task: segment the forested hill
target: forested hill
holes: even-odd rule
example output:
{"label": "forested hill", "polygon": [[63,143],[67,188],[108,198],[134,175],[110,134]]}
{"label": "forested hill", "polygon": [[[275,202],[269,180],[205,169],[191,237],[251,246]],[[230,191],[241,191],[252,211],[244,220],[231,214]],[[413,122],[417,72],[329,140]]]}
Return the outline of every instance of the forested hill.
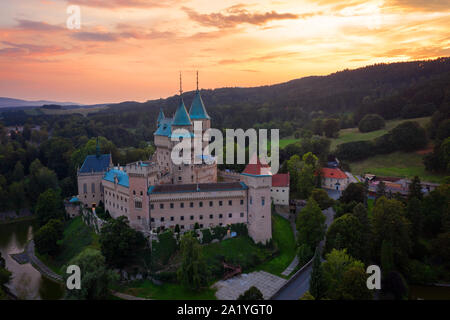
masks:
{"label": "forested hill", "polygon": [[[221,127],[231,126],[236,127],[249,127],[257,123],[264,123],[276,121],[296,120],[302,122],[316,116],[349,113],[356,113],[362,108],[363,104],[370,105],[386,98],[400,95],[405,91],[426,86],[431,81],[438,81],[448,77],[450,73],[450,58],[441,58],[436,60],[383,64],[378,64],[353,70],[345,70],[326,76],[316,76],[299,79],[276,85],[250,88],[224,88],[212,90],[202,90],[202,96],[209,112],[213,117],[216,126]],[[107,112],[115,112],[146,111],[154,117],[161,106],[170,113],[174,111],[177,105],[178,96],[173,96],[166,99],[153,100],[145,103],[128,102],[112,105]],[[189,105],[193,98],[194,92],[188,92],[184,94],[185,103]]]}

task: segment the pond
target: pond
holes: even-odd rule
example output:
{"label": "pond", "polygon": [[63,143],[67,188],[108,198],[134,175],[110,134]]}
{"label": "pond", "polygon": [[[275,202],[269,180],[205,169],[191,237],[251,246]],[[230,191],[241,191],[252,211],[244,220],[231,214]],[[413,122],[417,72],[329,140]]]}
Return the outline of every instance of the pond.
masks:
{"label": "pond", "polygon": [[33,221],[23,221],[19,222],[4,224],[0,224],[0,251],[6,262],[6,268],[12,272],[12,279],[9,283],[8,286],[12,293],[16,295],[19,299],[36,300],[36,299],[53,300],[62,298],[64,291],[61,285],[50,280],[44,277],[29,263],[21,265],[11,258],[10,254],[19,253],[23,251],[27,242],[32,238],[33,234],[34,225]]}

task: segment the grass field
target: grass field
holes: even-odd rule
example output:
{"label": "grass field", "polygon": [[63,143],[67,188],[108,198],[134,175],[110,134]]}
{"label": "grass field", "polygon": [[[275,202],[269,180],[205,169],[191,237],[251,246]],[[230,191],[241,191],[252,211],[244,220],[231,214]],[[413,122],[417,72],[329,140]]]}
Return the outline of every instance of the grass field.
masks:
{"label": "grass field", "polygon": [[193,291],[179,284],[165,283],[161,285],[156,285],[152,282],[148,280],[143,280],[130,283],[128,288],[127,288],[120,292],[148,299],[165,300],[216,300],[215,293],[215,289],[208,288],[198,291]]}
{"label": "grass field", "polygon": [[382,176],[390,176],[404,178],[412,178],[415,176],[419,176],[422,181],[441,183],[444,179],[444,175],[433,174],[426,171],[423,162],[423,156],[415,153],[397,152],[385,155],[378,155],[362,161],[354,162],[350,163],[351,173],[361,175],[365,173],[370,173]]}
{"label": "grass field", "polygon": [[294,235],[291,227],[289,221],[276,214],[272,218],[273,228],[273,241],[277,246],[279,250],[279,255],[271,260],[264,263],[257,268],[276,275],[281,276],[281,273],[287,268],[294,258],[296,253],[296,244]]}
{"label": "grass field", "polygon": [[337,145],[344,143],[356,141],[363,141],[372,140],[379,137],[383,135],[403,122],[408,121],[415,121],[419,123],[423,128],[430,119],[430,117],[422,117],[424,118],[406,119],[386,121],[386,127],[383,129],[366,133],[361,133],[358,128],[354,128],[344,129],[340,130],[338,139],[332,139],[331,142],[330,150],[335,150]]}
{"label": "grass field", "polygon": [[55,272],[59,274],[63,274],[63,270],[61,268],[86,248],[89,247],[96,249],[101,249],[98,240],[98,236],[92,229],[85,225],[80,216],[68,222],[65,228],[63,238],[60,242],[60,253],[54,258],[37,254],[38,257]]}

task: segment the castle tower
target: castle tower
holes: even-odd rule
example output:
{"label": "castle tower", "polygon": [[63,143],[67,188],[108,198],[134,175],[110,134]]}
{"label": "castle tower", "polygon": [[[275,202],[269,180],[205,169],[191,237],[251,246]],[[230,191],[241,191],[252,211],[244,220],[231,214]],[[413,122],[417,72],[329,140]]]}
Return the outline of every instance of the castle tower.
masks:
{"label": "castle tower", "polygon": [[245,169],[241,174],[241,181],[245,183],[248,187],[248,228],[249,234],[256,243],[260,242],[264,244],[272,238],[271,213],[271,197],[270,190],[272,183],[272,176],[269,164],[263,164],[255,155]]}
{"label": "castle tower", "polygon": [[202,127],[203,133],[211,127],[211,119],[207,112],[200,93],[199,87],[198,76],[198,71],[197,73],[197,83],[196,94],[190,108],[189,115],[191,120],[194,121],[201,121],[202,123]]}

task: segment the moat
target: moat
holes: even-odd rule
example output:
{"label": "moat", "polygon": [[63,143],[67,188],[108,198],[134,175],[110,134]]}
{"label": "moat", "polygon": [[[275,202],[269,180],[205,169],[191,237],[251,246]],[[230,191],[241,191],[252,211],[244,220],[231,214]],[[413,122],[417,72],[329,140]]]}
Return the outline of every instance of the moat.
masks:
{"label": "moat", "polygon": [[0,251],[6,262],[6,268],[12,272],[12,279],[8,285],[9,290],[20,299],[26,299],[33,300],[38,299],[49,300],[53,300],[62,298],[64,292],[60,284],[54,282],[44,277],[29,263],[22,265],[13,260],[10,254],[19,253],[23,251],[27,243],[33,236],[34,225],[33,221],[23,221],[7,224],[0,224]]}

